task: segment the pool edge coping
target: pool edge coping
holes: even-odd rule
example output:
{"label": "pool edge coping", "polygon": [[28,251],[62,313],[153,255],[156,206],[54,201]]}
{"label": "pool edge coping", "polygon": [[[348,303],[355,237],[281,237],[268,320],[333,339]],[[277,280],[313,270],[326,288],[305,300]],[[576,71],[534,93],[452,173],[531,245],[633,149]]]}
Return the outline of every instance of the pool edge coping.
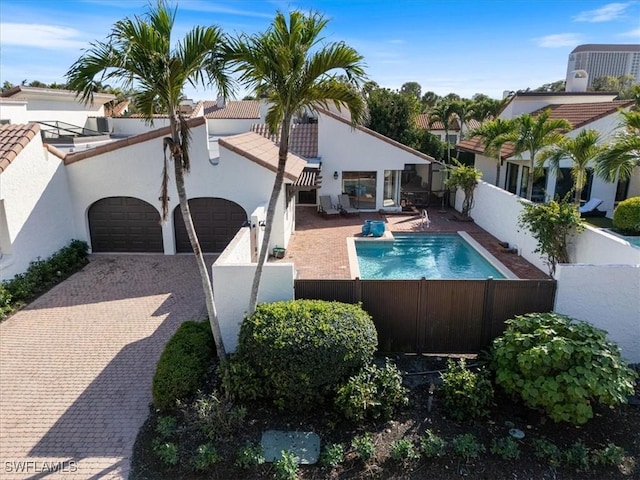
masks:
{"label": "pool edge coping", "polygon": [[[466,232],[462,231],[457,231],[457,233],[493,267],[507,279],[514,280],[520,280],[520,278],[508,268]],[[392,238],[348,237],[346,239],[350,273],[350,279],[360,278],[360,272],[355,245],[355,241],[393,241],[393,232],[389,232]],[[398,232],[402,234],[407,232]],[[423,234],[428,232],[419,232]]]}

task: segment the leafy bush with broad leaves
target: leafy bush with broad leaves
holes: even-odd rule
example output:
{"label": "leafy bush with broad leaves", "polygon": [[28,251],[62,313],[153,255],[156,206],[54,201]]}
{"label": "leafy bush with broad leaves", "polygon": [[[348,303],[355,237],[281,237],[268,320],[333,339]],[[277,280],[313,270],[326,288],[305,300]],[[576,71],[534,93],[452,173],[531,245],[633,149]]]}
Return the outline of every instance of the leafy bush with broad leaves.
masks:
{"label": "leafy bush with broad leaves", "polygon": [[194,396],[202,386],[210,365],[215,355],[215,348],[209,323],[207,321],[201,322],[187,321],[182,324],[167,344],[158,362],[152,384],[153,405],[157,408],[164,411],[173,409],[177,407],[177,400],[182,400]]}
{"label": "leafy bush with broad leaves", "polygon": [[446,414],[454,420],[461,421],[483,417],[488,415],[490,407],[493,403],[494,390],[486,370],[481,370],[476,373],[467,368],[465,360],[461,359],[457,362],[449,359],[447,363],[449,369],[441,374],[442,380],[442,388],[443,404],[446,410]]}
{"label": "leafy bush with broad leaves", "polygon": [[613,218],[613,226],[620,231],[634,235],[640,235],[640,196],[629,198],[619,203],[614,211]]}
{"label": "leafy bush with broad leaves", "polygon": [[389,420],[397,409],[408,404],[408,389],[402,385],[402,375],[396,366],[387,359],[385,367],[381,368],[373,364],[365,367],[357,374],[349,379],[346,384],[339,388],[335,401],[337,409],[349,420],[357,422],[364,420],[365,418],[377,420]]}
{"label": "leafy bush with broad leaves", "polygon": [[506,322],[507,328],[503,335],[495,339],[493,344],[492,363],[495,370],[495,382],[509,394],[521,398],[525,404],[531,408],[542,410],[557,423],[561,421],[575,424],[583,424],[593,417],[593,404],[615,405],[626,402],[626,397],[633,392],[635,373],[623,362],[618,346],[606,339],[606,333],[589,324],[555,313],[536,313],[517,317]]}
{"label": "leafy bush with broad leaves", "polygon": [[312,300],[289,301],[260,304],[253,315],[246,318],[241,327],[237,351],[231,361],[225,380],[226,389],[241,399],[271,398],[278,407],[299,411],[315,409],[328,398],[334,396],[337,387],[370,362],[377,347],[377,334],[370,316],[358,305]]}

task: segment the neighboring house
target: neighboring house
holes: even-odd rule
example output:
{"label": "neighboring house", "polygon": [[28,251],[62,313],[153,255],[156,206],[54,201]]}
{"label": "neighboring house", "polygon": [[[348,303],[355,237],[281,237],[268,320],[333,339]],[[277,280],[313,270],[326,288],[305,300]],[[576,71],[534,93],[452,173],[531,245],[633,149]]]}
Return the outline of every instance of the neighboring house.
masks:
{"label": "neighboring house", "polygon": [[227,101],[223,98],[219,98],[215,101],[208,101],[200,102],[199,107],[194,110],[193,116],[203,116],[206,118],[210,133],[216,135],[223,136],[246,132],[250,131],[253,124],[264,122],[265,111],[261,108],[261,104],[258,100]]}
{"label": "neighboring house", "polygon": [[430,125],[428,113],[421,113],[416,118],[416,125],[420,128],[428,131],[444,142],[448,140],[448,143],[453,146],[461,140],[461,136],[465,137],[467,132],[477,127],[481,124],[476,120],[470,119],[465,123],[461,135],[460,122],[456,116],[453,120],[451,127],[448,131],[448,139],[444,138],[447,134],[444,129],[444,124],[440,121],[436,121],[431,125]]}
{"label": "neighboring house", "polygon": [[[515,95],[500,114],[500,118],[512,118],[525,113],[536,115],[550,108],[552,119],[567,119],[574,128],[566,135],[572,137],[584,129],[593,129],[600,132],[603,144],[608,142],[613,136],[621,121],[619,111],[630,108],[635,102],[614,100],[616,93],[587,93],[553,93],[549,94],[531,93],[520,93]],[[604,200],[599,209],[606,211],[608,216],[612,216],[616,203],[629,197],[640,195],[640,169],[636,169],[629,181],[610,183],[604,181],[590,172],[587,184],[583,191],[583,200],[594,197]],[[525,197],[529,167],[529,154],[515,155],[512,143],[506,143],[502,150],[503,164],[498,186],[512,193]],[[572,187],[570,172],[571,161],[567,160],[561,163],[562,179],[558,178],[545,167],[542,176],[535,181],[532,201],[543,201],[553,198],[565,196]],[[471,138],[458,143],[456,149],[475,153],[475,166],[483,172],[483,180],[491,184],[496,184],[496,160],[489,156],[484,155],[484,146],[479,138]]]}

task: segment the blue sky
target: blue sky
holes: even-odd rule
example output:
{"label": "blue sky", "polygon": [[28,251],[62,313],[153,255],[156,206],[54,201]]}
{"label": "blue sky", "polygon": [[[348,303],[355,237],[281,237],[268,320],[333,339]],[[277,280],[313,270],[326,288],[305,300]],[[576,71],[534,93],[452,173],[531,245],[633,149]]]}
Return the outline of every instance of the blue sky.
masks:
{"label": "blue sky", "polygon": [[[256,33],[266,29],[277,10],[317,10],[331,19],[325,32],[326,41],[344,41],[364,55],[368,77],[382,86],[396,89],[409,80],[421,83],[423,92],[430,90],[442,95],[452,92],[469,97],[478,91],[499,99],[503,91],[534,87],[565,78],[568,53],[580,43],[640,43],[640,0],[613,2],[585,0],[317,0],[280,1],[257,0],[180,0],[175,34],[179,37],[192,26],[216,24],[232,35],[241,32]],[[0,84],[7,80],[16,84],[25,79],[47,82],[64,82],[64,74],[91,40],[104,40],[114,22],[125,17],[144,13],[149,3],[145,0],[0,0]],[[213,99],[218,92],[203,89],[186,91],[192,99]]]}

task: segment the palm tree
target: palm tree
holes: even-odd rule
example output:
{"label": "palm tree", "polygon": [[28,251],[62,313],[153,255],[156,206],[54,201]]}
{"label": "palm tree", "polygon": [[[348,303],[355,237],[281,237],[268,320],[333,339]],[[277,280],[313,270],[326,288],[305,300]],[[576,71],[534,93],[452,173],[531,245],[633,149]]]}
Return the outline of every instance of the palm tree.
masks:
{"label": "palm tree", "polygon": [[122,83],[126,89],[133,88],[132,100],[137,110],[152,124],[154,112],[164,112],[169,116],[171,136],[163,139],[165,153],[161,186],[162,220],[166,221],[168,214],[168,194],[169,172],[167,150],[173,160],[176,185],[181,211],[198,266],[206,301],[207,310],[218,355],[222,363],[226,362],[226,355],[220,331],[211,283],[190,214],[184,176],[189,171],[190,165],[189,149],[190,133],[188,125],[179,112],[179,106],[185,85],[215,84],[223,94],[228,94],[230,83],[223,62],[225,37],[219,27],[193,27],[172,49],[171,38],[177,9],[170,10],[166,3],[161,0],[142,17],[126,18],[115,23],[106,41],[97,41],[73,64],[67,73],[69,88],[76,92],[86,104],[92,101],[94,89],[103,81],[114,80]]}
{"label": "palm tree", "polygon": [[452,128],[454,120],[456,116],[456,104],[452,101],[442,100],[434,107],[429,112],[429,127],[431,128],[436,122],[440,121],[443,125],[443,129],[445,132],[445,138],[444,140],[447,146],[447,163],[451,162],[449,138],[449,130]]}
{"label": "palm tree", "polygon": [[454,109],[459,121],[460,125],[460,140],[462,140],[464,136],[464,127],[467,122],[472,118],[473,107],[473,103],[468,99],[461,99],[461,100],[454,102]]}
{"label": "palm tree", "polygon": [[560,143],[564,136],[562,132],[571,129],[571,124],[565,119],[550,119],[551,111],[549,108],[535,117],[528,114],[524,114],[514,119],[515,125],[514,133],[509,136],[509,139],[514,141],[516,154],[521,154],[526,151],[530,154],[528,180],[526,198],[531,200],[533,191],[534,171],[536,164],[538,152],[546,147]]}
{"label": "palm tree", "polygon": [[[305,14],[293,10],[288,19],[279,11],[267,32],[254,35],[242,35],[231,43],[228,56],[239,76],[239,81],[256,92],[258,96],[265,99],[270,105],[265,119],[271,132],[280,130],[279,141],[278,166],[272,192],[267,209],[264,237],[253,282],[249,307],[249,314],[255,311],[262,272],[267,256],[276,205],[281,192],[289,145],[290,126],[294,115],[306,109],[313,110],[333,104],[338,108],[347,107],[351,114],[351,121],[354,126],[361,122],[365,109],[365,101],[355,87],[364,79],[363,57],[352,48],[343,43],[320,45],[321,39],[320,35],[328,21],[318,13]],[[344,74],[343,81],[337,77],[338,73]]]}
{"label": "palm tree", "polygon": [[497,118],[497,119],[486,122],[479,127],[470,131],[469,136],[479,136],[483,141],[485,154],[496,159],[496,178],[495,185],[499,187],[501,168],[503,161],[501,154],[502,147],[510,139],[510,135],[515,131],[515,124],[513,120]]}
{"label": "palm tree", "polygon": [[621,112],[623,116],[622,131],[616,135],[613,143],[600,154],[596,162],[596,174],[605,180],[611,182],[615,181],[617,174],[621,180],[628,179],[636,167],[640,167],[640,110],[631,110],[633,111]]}
{"label": "palm tree", "polygon": [[595,129],[581,130],[575,138],[564,137],[558,144],[552,145],[541,153],[538,159],[538,166],[542,167],[545,161],[549,160],[549,168],[553,171],[561,178],[560,167],[560,161],[564,159],[572,160],[571,175],[573,179],[574,197],[574,204],[579,207],[583,189],[586,184],[588,175],[587,168],[598,156],[603,149],[603,146],[598,144],[600,137],[599,133]]}

